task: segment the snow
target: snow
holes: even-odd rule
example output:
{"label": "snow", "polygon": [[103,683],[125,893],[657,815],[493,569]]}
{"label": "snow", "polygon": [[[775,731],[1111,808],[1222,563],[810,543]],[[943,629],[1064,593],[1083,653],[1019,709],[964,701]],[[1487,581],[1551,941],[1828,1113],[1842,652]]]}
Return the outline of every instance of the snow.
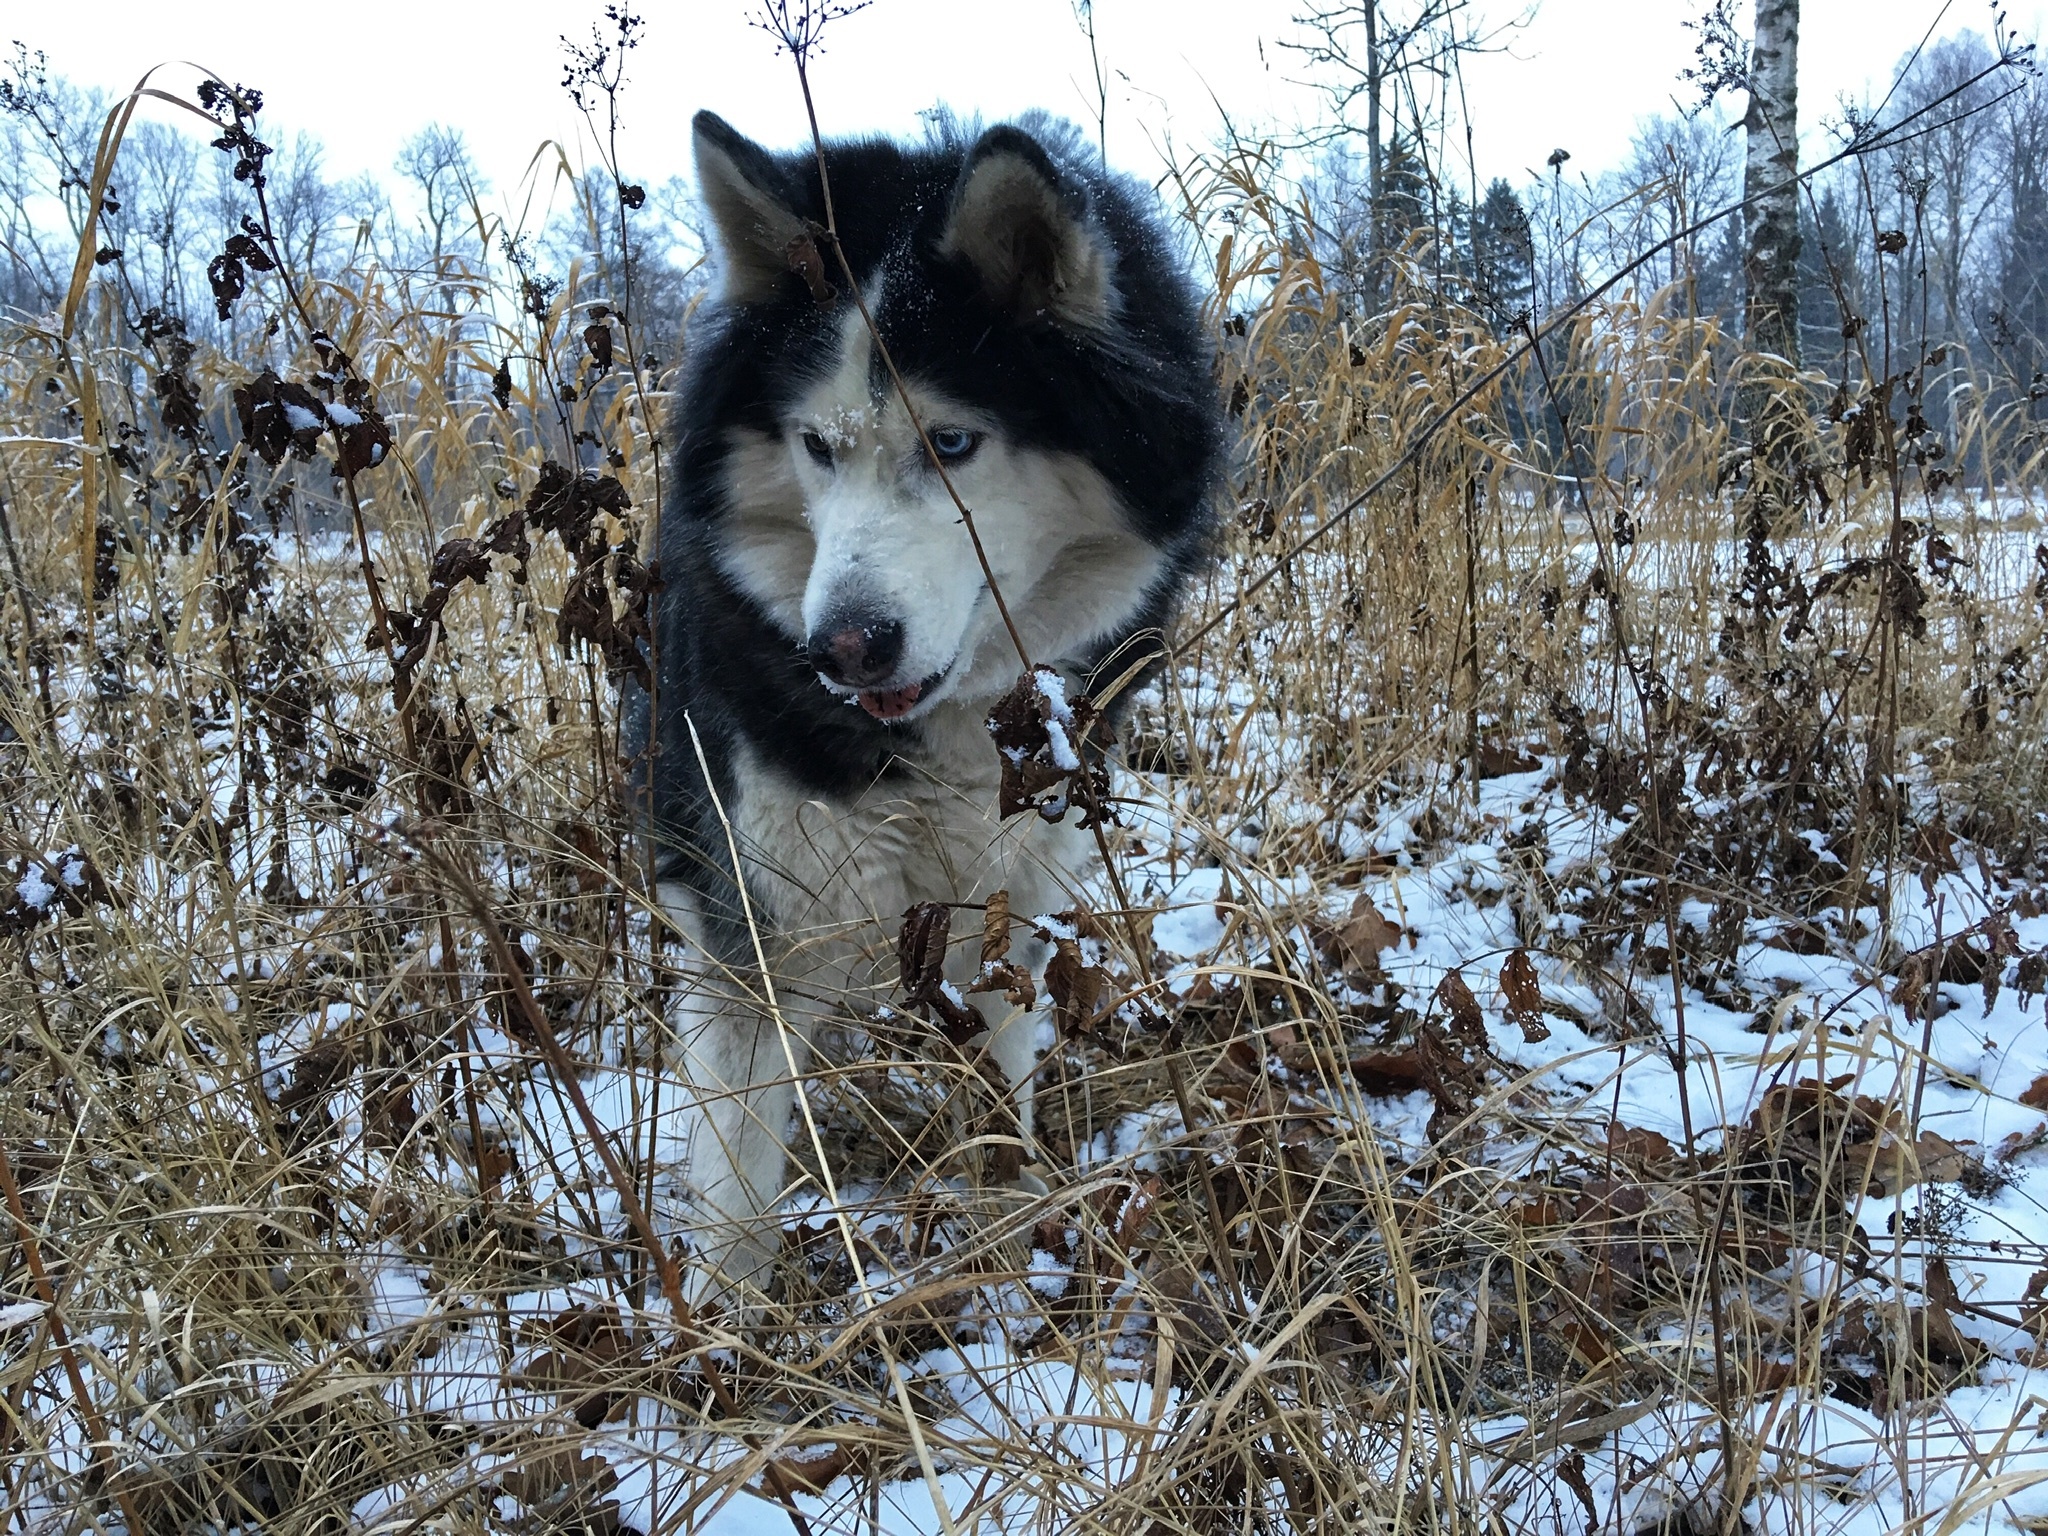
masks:
{"label": "snow", "polygon": [[16,886],[16,894],[25,907],[38,911],[46,911],[58,895],[57,887],[50,883],[39,863],[31,861]]}
{"label": "snow", "polygon": [[[1207,820],[1182,787],[1118,772],[1128,888],[1150,913],[1159,982],[1180,999],[1281,959],[1297,977],[1323,974],[1312,932],[1367,900],[1402,930],[1371,976],[1330,977],[1332,1007],[1346,1019],[1397,992],[1420,1012],[1453,972],[1471,989],[1494,1060],[1469,1176],[1511,1185],[1561,1127],[1596,1161],[1610,1122],[1711,1157],[1778,1087],[1845,1076],[1844,1093],[1918,1104],[1921,1127],[2012,1174],[1998,1187],[1916,1184],[1855,1203],[1868,1255],[1789,1245],[1767,1273],[1785,1307],[1914,1306],[1944,1264],[1969,1312],[1954,1327],[1990,1352],[1970,1382],[1882,1414],[1818,1392],[1767,1394],[1740,1407],[1736,1424],[1760,1459],[1747,1528],[1760,1533],[2037,1528],[2048,1521],[2048,1363],[2020,1293],[2048,1257],[2043,1111],[2020,1101],[2048,1071],[2048,1018],[2004,956],[1993,988],[1931,981],[1932,1020],[1901,1004],[1897,960],[1984,919],[2010,894],[1959,841],[1955,870],[1890,881],[1884,904],[1814,955],[1787,948],[1782,914],[1745,918],[1722,976],[1650,961],[1709,935],[1717,910],[1689,897],[1669,913],[1615,850],[1636,816],[1567,795],[1551,762],[1470,785],[1415,764],[1384,791],[1328,808],[1282,792]],[[903,1184],[846,1182],[836,1204],[808,1185],[779,1212],[794,1245],[849,1228],[861,1243],[831,1339],[859,1336],[871,1307],[946,1286],[947,1312],[873,1386],[930,1405],[921,1456],[897,1463],[878,1489],[849,1476],[795,1500],[816,1530],[1007,1533],[1078,1527],[1199,1404],[1167,1370],[1142,1271],[1101,1274],[1114,1340],[1084,1346],[1047,1319],[1085,1296],[1073,1254],[1089,1221],[1120,1225],[1148,1177],[1228,1154],[1164,1099],[1090,1122],[1072,1173],[1102,1204],[1061,1206],[1051,1226],[1023,1226],[1004,1274],[948,1277],[949,1253],[973,1231],[964,1218],[907,1261]],[[484,1301],[443,1287],[436,1250],[398,1219],[337,1226],[331,1255],[354,1307],[331,1344],[397,1417],[466,1437],[460,1465],[368,1491],[351,1512],[360,1531],[422,1529],[455,1488],[485,1486],[517,1457],[483,1449],[564,1419],[558,1397],[522,1382],[553,1322],[577,1308],[602,1312],[635,1340],[674,1341],[665,1302],[624,1310],[613,1274],[635,1237],[561,1084],[471,996],[454,1034],[426,1042],[421,1109],[447,1115],[446,1144],[474,1159],[469,1114],[432,1108],[432,1087],[472,1072],[482,1141],[515,1163],[549,1272]],[[1560,1483],[1558,1426],[1509,1413],[1405,1424],[1502,1529],[1628,1531],[1712,1493],[1721,1474],[1704,1325],[1676,1315],[1644,1336],[1645,1358],[1691,1362],[1694,1390],[1660,1397],[1582,1450],[1592,1523]],[[338,965],[309,977],[302,952],[250,919],[231,962],[197,968],[182,986],[247,1022],[242,1062],[198,1062],[236,1134],[279,1134],[248,1107],[254,1087],[277,1103],[312,1050],[374,1037],[478,961],[474,936],[423,945],[388,977]],[[632,1158],[661,1236],[680,1242],[691,1206],[680,1178],[682,1079],[656,1055],[629,1056],[617,1031],[580,1030],[581,1092]],[[683,1503],[734,1471],[751,1450],[649,1393],[631,1422],[607,1422],[576,1440],[612,1465],[623,1524],[673,1530]],[[1261,1043],[1256,1063],[1277,1103],[1357,1127],[1403,1170],[1432,1154],[1428,1092],[1318,1091]],[[397,1151],[373,1135],[365,1088],[349,1081],[323,1097],[341,1173],[383,1215],[400,1206]],[[1199,679],[1198,726],[1239,729],[1246,752],[1283,765],[1301,749],[1240,683]],[[294,864],[339,869],[398,826],[389,806],[288,831]],[[224,815],[241,787],[237,729],[209,720],[199,729],[194,799]],[[730,1487],[695,1512],[690,1529],[720,1534],[791,1529],[779,1503]],[[1271,1384],[1299,1352],[1272,1304],[1253,1296],[1237,1357]],[[25,862],[15,895],[37,911],[89,882],[76,849]],[[1592,960],[1578,898],[1618,892],[1651,913]],[[1521,952],[1539,979],[1547,1038],[1531,1040],[1507,1009],[1503,969]],[[90,1041],[118,1058],[139,1055],[159,1026],[138,1009],[106,1014]],[[174,871],[145,865],[122,875],[138,902],[195,900]],[[389,867],[348,866],[349,902],[385,910],[397,885]],[[782,1459],[817,1464],[831,1453],[829,1416],[791,1428]],[[1073,749],[1064,680],[1039,673],[1054,756]],[[1430,1297],[1440,1337],[1472,1328],[1471,1296]],[[42,1456],[77,1468],[90,1458],[74,1427],[59,1421]],[[183,1300],[141,1296],[152,1336],[175,1336]],[[2048,917],[2014,913],[2018,953],[2048,948]],[[0,1304],[0,1333],[19,1333],[44,1315],[37,1301]],[[887,1092],[923,1093],[930,1085],[898,1060],[876,1074]],[[1040,931],[1106,957],[1075,921],[1039,916]],[[256,884],[264,870],[239,835],[225,849],[235,877]],[[242,1379],[283,1382],[305,1362],[255,1357]],[[933,1179],[915,1198],[952,1221],[958,1190]],[[281,1294],[308,1272],[297,1254],[267,1271]],[[311,933],[355,917],[338,905],[302,915]],[[1285,848],[1310,848],[1342,868],[1309,874]],[[530,924],[518,940],[538,964],[557,952]],[[462,1191],[472,1163],[453,1157],[439,1175]],[[104,1328],[91,1345],[111,1359],[130,1346]],[[1740,810],[1702,795],[1690,809],[1704,819]],[[1824,837],[1806,834],[1808,853],[1839,865]],[[1375,1467],[1392,1440],[1359,1451]],[[1625,1015],[1613,977],[1630,978]]]}
{"label": "snow", "polygon": [[1051,667],[1039,666],[1034,671],[1035,686],[1045,705],[1045,722],[1049,748],[1054,766],[1065,773],[1080,772],[1081,764],[1069,735],[1074,725],[1074,715],[1066,694],[1066,679]]}
{"label": "snow", "polygon": [[288,400],[279,402],[293,433],[318,432],[324,430],[326,424],[321,417],[305,407]]}
{"label": "snow", "polygon": [[1224,873],[1219,869],[1203,869],[1190,872],[1174,884],[1153,921],[1152,934],[1156,946],[1166,955],[1190,959],[1209,957],[1224,937],[1227,919],[1219,903]]}

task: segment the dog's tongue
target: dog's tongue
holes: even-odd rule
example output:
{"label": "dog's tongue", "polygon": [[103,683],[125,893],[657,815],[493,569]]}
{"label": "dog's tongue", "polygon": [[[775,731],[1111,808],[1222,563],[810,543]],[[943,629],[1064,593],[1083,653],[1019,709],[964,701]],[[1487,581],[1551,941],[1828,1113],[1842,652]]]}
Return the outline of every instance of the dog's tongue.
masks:
{"label": "dog's tongue", "polygon": [[911,684],[904,687],[885,691],[862,691],[857,698],[860,705],[871,717],[884,721],[894,720],[908,713],[921,697],[922,684]]}

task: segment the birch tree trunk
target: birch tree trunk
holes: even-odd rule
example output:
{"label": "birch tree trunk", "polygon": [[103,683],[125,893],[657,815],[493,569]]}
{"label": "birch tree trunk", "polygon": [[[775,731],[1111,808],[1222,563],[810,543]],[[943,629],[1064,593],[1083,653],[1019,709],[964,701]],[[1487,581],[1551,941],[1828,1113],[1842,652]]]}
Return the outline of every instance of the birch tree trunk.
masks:
{"label": "birch tree trunk", "polygon": [[1368,267],[1368,280],[1377,299],[1382,287],[1382,200],[1384,192],[1384,162],[1381,138],[1384,71],[1379,39],[1379,0],[1366,0],[1363,11],[1367,42],[1366,47],[1368,171]]}
{"label": "birch tree trunk", "polygon": [[1748,111],[1746,116],[1745,213],[1746,331],[1750,350],[1782,356],[1796,366],[1799,360],[1798,271],[1800,244],[1797,189],[1789,181],[1797,172],[1797,59],[1799,0],[1755,0]]}

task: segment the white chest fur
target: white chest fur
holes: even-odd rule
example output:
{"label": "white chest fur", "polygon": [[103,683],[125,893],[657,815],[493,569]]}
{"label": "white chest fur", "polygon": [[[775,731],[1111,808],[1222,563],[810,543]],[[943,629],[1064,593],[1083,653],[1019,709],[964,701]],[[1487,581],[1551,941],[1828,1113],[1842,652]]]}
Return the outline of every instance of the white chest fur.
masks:
{"label": "white chest fur", "polygon": [[[822,799],[744,750],[736,764],[737,806],[730,807],[752,898],[790,951],[831,968],[844,961],[840,984],[857,986],[894,940],[906,908],[919,901],[980,902],[998,888],[1010,891],[1012,911],[1022,918],[1072,905],[1076,886],[1094,861],[1093,839],[1072,824],[1048,824],[1033,815],[998,820],[998,759],[981,721],[985,708],[962,704],[936,711],[926,724],[917,754],[849,800]],[[955,960],[973,971],[973,945],[960,945]]]}

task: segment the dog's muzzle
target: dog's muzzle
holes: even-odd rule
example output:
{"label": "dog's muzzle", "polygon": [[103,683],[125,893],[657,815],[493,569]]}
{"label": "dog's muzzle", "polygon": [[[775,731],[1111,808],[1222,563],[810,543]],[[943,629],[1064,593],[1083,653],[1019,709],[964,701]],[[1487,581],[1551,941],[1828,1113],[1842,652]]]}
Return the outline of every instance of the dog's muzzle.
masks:
{"label": "dog's muzzle", "polygon": [[944,677],[944,670],[912,683],[887,686],[901,662],[904,645],[903,624],[894,620],[872,620],[819,629],[807,642],[807,659],[822,681],[838,690],[853,691],[861,708],[876,720],[889,721],[905,717]]}

